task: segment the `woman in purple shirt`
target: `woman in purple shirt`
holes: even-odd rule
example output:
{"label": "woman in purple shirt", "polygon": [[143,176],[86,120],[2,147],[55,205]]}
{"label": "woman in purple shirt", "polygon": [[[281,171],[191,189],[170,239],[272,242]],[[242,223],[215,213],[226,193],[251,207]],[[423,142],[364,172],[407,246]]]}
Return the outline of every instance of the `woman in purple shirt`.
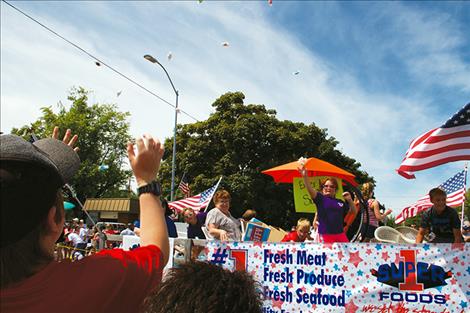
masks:
{"label": "woman in purple shirt", "polygon": [[349,241],[343,229],[344,215],[350,209],[356,212],[357,210],[353,202],[349,192],[344,192],[343,196],[347,203],[335,198],[336,192],[338,185],[337,180],[331,177],[327,178],[321,185],[321,192],[316,191],[310,184],[305,167],[302,164],[299,169],[311,198],[316,205],[317,209],[318,233],[319,233],[321,242],[327,243],[342,242],[349,242]]}

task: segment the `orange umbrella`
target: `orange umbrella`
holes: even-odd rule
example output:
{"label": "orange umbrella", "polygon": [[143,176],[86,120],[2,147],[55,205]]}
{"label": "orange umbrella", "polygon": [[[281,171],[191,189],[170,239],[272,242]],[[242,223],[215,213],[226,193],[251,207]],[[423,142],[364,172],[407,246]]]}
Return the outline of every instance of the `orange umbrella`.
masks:
{"label": "orange umbrella", "polygon": [[[305,163],[305,167],[307,170],[308,176],[330,176],[340,178],[350,183],[354,186],[359,185],[354,181],[355,175],[352,174],[344,170],[325,161],[312,157],[307,159]],[[282,165],[263,171],[261,173],[272,176],[275,182],[280,183],[292,183],[294,177],[302,177],[298,170],[299,165],[299,161],[295,161]]]}

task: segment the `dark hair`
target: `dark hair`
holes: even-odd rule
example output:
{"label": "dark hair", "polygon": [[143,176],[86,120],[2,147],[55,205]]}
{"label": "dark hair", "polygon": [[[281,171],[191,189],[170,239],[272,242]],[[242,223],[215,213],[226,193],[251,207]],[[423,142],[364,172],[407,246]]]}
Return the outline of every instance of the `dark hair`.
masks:
{"label": "dark hair", "polygon": [[[0,265],[1,289],[5,288],[12,284],[27,278],[36,273],[37,267],[42,264],[46,264],[53,260],[54,256],[47,251],[43,250],[40,244],[41,237],[46,233],[47,229],[46,222],[46,217],[23,237],[19,240],[0,249]],[[56,212],[54,218],[55,222],[59,223],[62,218],[65,214],[62,203],[63,199],[60,191],[57,190],[55,202],[51,207],[56,206]]]}
{"label": "dark hair", "polygon": [[242,312],[247,313],[261,312],[261,290],[258,284],[249,274],[243,271],[237,271],[231,272],[218,266],[209,263],[197,262],[185,263],[179,268],[174,268],[170,270],[167,277],[154,294],[147,298],[145,304],[147,313],[166,313],[170,312],[179,313],[193,312],[194,313],[238,313]]}
{"label": "dark hair", "polygon": [[445,191],[439,188],[434,188],[429,191],[429,196],[431,200],[436,196],[441,195],[441,196],[445,196],[446,197],[447,195]]}

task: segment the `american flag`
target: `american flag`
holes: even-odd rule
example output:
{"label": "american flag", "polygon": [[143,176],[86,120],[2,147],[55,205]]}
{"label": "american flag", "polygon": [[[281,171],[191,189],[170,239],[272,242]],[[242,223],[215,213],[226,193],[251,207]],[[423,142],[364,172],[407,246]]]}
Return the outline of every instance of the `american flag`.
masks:
{"label": "american flag", "polygon": [[[444,190],[447,195],[446,204],[451,207],[455,207],[461,205],[465,199],[466,170],[463,170],[442,184],[438,187]],[[415,216],[419,213],[429,208],[433,205],[430,201],[429,195],[426,195],[418,200],[416,203],[408,207],[404,208],[400,214],[396,217],[395,222],[397,224],[401,223],[407,219]]]}
{"label": "american flag", "polygon": [[413,172],[419,171],[430,168],[453,161],[464,160],[470,160],[470,103],[468,103],[458,112],[448,120],[445,124],[438,128],[433,129],[413,140],[400,166],[397,170],[398,174],[408,179],[415,178]]}
{"label": "american flag", "polygon": [[208,189],[197,195],[183,199],[171,202],[168,203],[170,208],[174,209],[178,213],[182,212],[186,208],[191,208],[196,211],[203,209],[208,205],[214,194],[217,189],[222,178],[220,178],[218,182],[212,187]]}
{"label": "american flag", "polygon": [[178,188],[181,190],[184,195],[185,198],[188,198],[190,195],[190,189],[189,184],[186,178],[186,173],[184,173],[182,178],[181,180]]}

